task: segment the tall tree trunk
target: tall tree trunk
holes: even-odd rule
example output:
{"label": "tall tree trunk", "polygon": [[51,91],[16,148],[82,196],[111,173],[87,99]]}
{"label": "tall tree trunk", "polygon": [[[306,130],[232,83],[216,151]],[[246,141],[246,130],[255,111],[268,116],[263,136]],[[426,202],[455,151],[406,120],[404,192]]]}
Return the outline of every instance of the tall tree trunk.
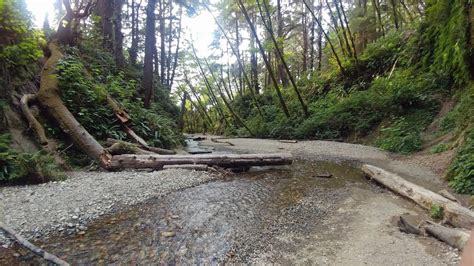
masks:
{"label": "tall tree trunk", "polygon": [[289,78],[294,91],[302,108],[304,114],[306,117],[310,116],[306,105],[300,93],[293,76],[290,71],[288,66],[284,58],[284,55],[281,50],[274,35],[272,27],[271,18],[270,14],[269,9],[265,1],[264,1],[263,5],[269,22],[265,23],[264,13],[261,8],[260,0],[256,0],[260,14],[262,18],[263,24],[269,33],[274,45],[280,60]]}
{"label": "tall tree trunk", "polygon": [[396,30],[400,29],[399,28],[399,20],[397,7],[396,0],[390,0],[390,1],[392,7],[392,11],[394,23]]}
{"label": "tall tree trunk", "polygon": [[[322,65],[322,52],[323,46],[322,42],[323,36],[323,29],[322,27],[318,27],[318,39],[317,43],[318,47],[318,63],[317,70],[320,71],[321,71]],[[324,0],[319,0],[318,15],[319,21],[321,21],[322,17],[322,1]],[[313,23],[318,24],[315,18],[313,18]]]}
{"label": "tall tree trunk", "polygon": [[186,83],[189,87],[190,88],[193,95],[196,99],[200,108],[208,120],[210,125],[214,122],[213,121],[209,115],[208,112],[199,97],[196,90],[188,78],[186,73],[184,73],[184,79]]}
{"label": "tall tree trunk", "polygon": [[158,0],[159,2],[159,20],[160,26],[159,24],[160,40],[160,82],[161,84],[165,84],[165,76],[166,56],[165,40],[166,34],[165,30],[164,9],[164,1],[166,0]]}
{"label": "tall tree trunk", "polygon": [[182,97],[181,101],[180,114],[178,122],[178,129],[181,131],[183,131],[184,127],[184,117],[186,110],[186,102],[188,97],[188,93],[184,91]]}
{"label": "tall tree trunk", "polygon": [[[259,94],[260,87],[258,79],[258,67],[257,54],[255,45],[257,37],[255,35],[251,34],[250,39],[250,57],[251,73],[251,77],[252,85],[256,94]],[[255,16],[252,16],[250,24],[251,23],[255,26]],[[244,96],[242,95],[243,91],[241,91],[241,96]]]}
{"label": "tall tree trunk", "polygon": [[348,35],[351,42],[351,43],[349,46],[352,48],[355,61],[356,61],[357,64],[358,62],[357,52],[354,40],[354,37],[351,31],[349,23],[345,12],[344,7],[341,0],[335,0],[337,6],[337,1],[339,1],[340,5],[340,9],[341,9],[344,21],[346,26],[347,32]]}
{"label": "tall tree trunk", "polygon": [[113,17],[114,35],[114,47],[113,52],[114,50],[115,61],[118,67],[120,68],[124,67],[125,63],[125,60],[123,52],[123,45],[122,22],[122,10],[124,3],[125,0],[114,0],[114,13]]}
{"label": "tall tree trunk", "polygon": [[[309,61],[309,69],[311,72],[314,71],[315,47],[315,24],[314,19],[311,19],[310,26],[310,39],[309,44],[310,48]],[[314,0],[311,0],[311,5],[314,9]]]}
{"label": "tall tree trunk", "polygon": [[194,57],[197,64],[198,64],[199,70],[205,82],[205,85],[209,94],[210,99],[214,102],[216,109],[220,115],[223,120],[225,121],[226,125],[230,125],[229,124],[224,111],[220,104],[218,99],[215,94],[213,90],[210,82],[206,75],[197,55],[194,45],[191,42],[191,46]]}
{"label": "tall tree trunk", "polygon": [[[235,49],[232,45],[232,43],[226,32],[215,16],[213,15],[211,11],[207,5],[205,5],[208,11],[214,19],[215,22],[226,40],[232,51],[232,52],[236,58],[239,68],[239,72],[237,72],[241,75],[243,74],[244,78],[246,82],[256,107],[260,116],[263,117],[258,100],[256,96],[257,93],[258,95],[258,91],[254,91],[254,89],[248,76],[245,71],[244,66],[243,60],[240,56],[239,47],[239,42],[238,40]],[[243,87],[241,84],[237,84],[240,86],[239,92],[243,95]],[[235,30],[237,30],[237,34],[236,39],[239,39],[238,35],[238,29]],[[239,75],[239,82],[241,82],[241,78]]]}
{"label": "tall tree trunk", "polygon": [[303,36],[303,53],[302,60],[303,64],[302,66],[302,70],[305,74],[307,72],[308,64],[308,60],[309,40],[308,28],[307,15],[305,7],[303,6],[302,18]]}
{"label": "tall tree trunk", "polygon": [[145,92],[144,103],[145,108],[150,108],[151,102],[153,98],[154,93],[153,78],[153,59],[156,46],[155,29],[155,12],[156,0],[148,0],[146,15],[145,43],[144,67],[143,70],[143,87]]}
{"label": "tall tree trunk", "polygon": [[100,28],[101,34],[103,38],[103,42],[102,46],[109,51],[113,51],[114,46],[113,43],[114,38],[113,21],[112,21],[114,13],[114,0],[98,0],[95,12],[100,18]]}
{"label": "tall tree trunk", "polygon": [[385,31],[383,23],[381,16],[379,1],[380,0],[372,0],[372,5],[373,3],[374,8],[379,24],[382,35],[383,36],[385,36]]}
{"label": "tall tree trunk", "polygon": [[324,36],[327,42],[330,46],[332,52],[340,69],[342,74],[345,75],[345,71],[338,56],[333,44],[326,32],[324,30],[320,20],[317,18],[314,12],[311,8],[307,3],[306,0],[302,0],[305,5],[315,20],[320,30],[320,31]]}
{"label": "tall tree trunk", "polygon": [[[239,20],[236,12],[235,27],[235,35],[236,42],[235,49],[232,48],[232,44],[229,39],[226,35],[225,36],[235,55],[239,64],[238,75],[239,82],[238,83],[238,91],[243,91],[243,81],[242,76],[244,72],[244,70],[243,65],[241,68],[242,61],[240,51],[240,37],[239,24]],[[225,34],[223,29],[220,25],[219,25],[223,34]],[[252,89],[250,84],[249,88],[253,91],[253,87]],[[217,19],[216,22],[217,24]]]}
{"label": "tall tree trunk", "polygon": [[251,33],[254,37],[256,41],[265,64],[271,78],[278,97],[279,99],[280,104],[285,115],[288,117],[290,116],[289,112],[282,94],[280,90],[278,82],[270,64],[265,53],[265,51],[258,37],[254,24],[253,24],[243,3],[242,0],[238,0],[239,6],[241,11],[242,11],[251,30]]}
{"label": "tall tree trunk", "polygon": [[179,55],[181,38],[182,26],[182,6],[180,6],[179,9],[179,19],[178,34],[176,47],[174,55],[172,70],[171,71],[171,75],[169,85],[170,90],[173,86],[175,74],[177,66]]}
{"label": "tall tree trunk", "polygon": [[342,32],[343,37],[345,42],[345,46],[348,52],[349,57],[353,58],[354,57],[351,45],[350,46],[348,35],[347,33],[345,24],[343,20],[342,14],[340,8],[338,4],[338,0],[334,0],[334,3],[336,10],[338,18]]}
{"label": "tall tree trunk", "polygon": [[[251,136],[255,136],[251,130],[244,122],[241,118],[234,110],[227,100],[219,84],[219,81],[212,70],[207,60],[204,57],[204,61],[217,87],[218,91],[219,94],[225,105],[231,114],[234,118],[236,122],[242,126],[249,132]],[[196,57],[196,59],[199,63],[199,58]]]}
{"label": "tall tree trunk", "polygon": [[131,44],[129,50],[130,62],[132,66],[135,66],[137,63],[138,50],[139,36],[139,22],[138,22],[140,6],[141,6],[141,0],[137,5],[136,0],[132,0],[131,7]]}
{"label": "tall tree trunk", "polygon": [[169,91],[171,91],[170,83],[171,73],[172,44],[173,38],[172,39],[173,29],[173,13],[172,15],[173,8],[172,1],[173,0],[169,1],[169,14],[168,12],[169,18],[169,26],[167,36],[168,34],[168,53],[166,63],[166,81],[165,83],[168,90]]}
{"label": "tall tree trunk", "polygon": [[[277,37],[278,39],[281,43],[280,47],[280,51],[283,55],[284,53],[284,33],[283,28],[284,24],[282,10],[281,4],[281,0],[277,0]],[[282,62],[277,60],[278,64],[277,67],[277,71],[279,78],[282,83],[283,87],[287,87],[289,85],[289,81],[287,75],[285,74],[287,74],[283,65]],[[279,52],[275,51],[275,58],[279,58],[278,53]]]}

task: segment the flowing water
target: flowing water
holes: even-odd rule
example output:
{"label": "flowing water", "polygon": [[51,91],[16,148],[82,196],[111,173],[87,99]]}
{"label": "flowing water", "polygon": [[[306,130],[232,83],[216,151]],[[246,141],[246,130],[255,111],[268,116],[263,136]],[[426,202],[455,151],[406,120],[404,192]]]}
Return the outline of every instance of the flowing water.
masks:
{"label": "flowing water", "polygon": [[[38,243],[47,250],[75,264],[106,263],[200,263],[249,262],[263,254],[271,253],[268,261],[285,262],[278,254],[291,253],[307,244],[305,240],[309,234],[329,235],[329,227],[323,222],[351,192],[350,188],[355,186],[370,190],[370,186],[360,171],[349,166],[325,162],[296,161],[293,165],[276,169],[254,169],[249,172],[222,179],[172,193],[160,198],[156,198],[105,217],[91,224],[85,235],[54,237],[43,243]],[[21,258],[25,263],[39,262],[36,258],[25,256]],[[317,176],[325,176],[329,173],[332,178],[321,178]]]}

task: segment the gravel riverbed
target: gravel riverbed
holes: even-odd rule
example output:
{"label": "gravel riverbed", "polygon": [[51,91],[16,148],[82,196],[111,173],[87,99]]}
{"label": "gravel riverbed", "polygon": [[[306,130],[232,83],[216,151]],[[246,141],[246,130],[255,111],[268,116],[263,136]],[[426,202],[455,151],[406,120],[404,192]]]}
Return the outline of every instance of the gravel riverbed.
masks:
{"label": "gravel riverbed", "polygon": [[[139,203],[151,198],[165,195],[169,193],[198,185],[215,179],[217,176],[202,172],[177,169],[172,169],[163,171],[147,172],[142,171],[102,172],[67,172],[68,180],[37,185],[5,187],[0,188],[0,219],[21,234],[28,238],[43,238],[54,232],[62,232],[66,234],[83,234],[87,229],[87,223],[103,215],[120,209],[124,207]],[[9,244],[0,233],[0,242],[5,246]]]}

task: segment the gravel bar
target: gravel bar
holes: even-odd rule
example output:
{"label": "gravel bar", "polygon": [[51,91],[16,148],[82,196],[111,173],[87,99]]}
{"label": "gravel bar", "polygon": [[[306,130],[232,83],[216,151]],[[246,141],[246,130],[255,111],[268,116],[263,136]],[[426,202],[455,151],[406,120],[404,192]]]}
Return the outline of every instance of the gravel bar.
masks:
{"label": "gravel bar", "polygon": [[[6,187],[0,188],[0,219],[12,228],[27,238],[43,238],[54,232],[62,232],[68,234],[83,234],[87,229],[88,222],[126,206],[137,204],[151,198],[165,195],[169,193],[198,185],[216,179],[217,176],[202,172],[179,169],[149,172],[139,171],[105,172],[67,172],[68,180],[37,185]],[[0,232],[0,243],[5,247],[10,244]]]}

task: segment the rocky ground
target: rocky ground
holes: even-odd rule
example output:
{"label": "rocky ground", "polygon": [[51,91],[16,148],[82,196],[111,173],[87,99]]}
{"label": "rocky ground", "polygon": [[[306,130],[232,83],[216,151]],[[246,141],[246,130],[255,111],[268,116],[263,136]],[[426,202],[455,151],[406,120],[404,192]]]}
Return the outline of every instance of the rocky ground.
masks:
{"label": "rocky ground", "polygon": [[[51,233],[62,232],[72,234],[87,231],[87,224],[101,216],[144,201],[154,197],[162,196],[171,192],[194,186],[215,179],[216,176],[203,172],[174,169],[170,170],[151,172],[133,172],[129,171],[115,172],[71,172],[67,174],[68,179],[64,181],[47,183],[39,185],[17,186],[0,188],[0,219],[17,231],[28,238],[45,238]],[[0,237],[0,241],[6,244],[5,239]]]}
{"label": "rocky ground", "polygon": [[[169,170],[157,172],[74,172],[67,181],[30,186],[0,188],[2,220],[29,238],[35,238],[53,252],[80,263],[125,262],[143,261],[180,262],[174,258],[182,258],[184,262],[202,261],[207,262],[286,263],[372,265],[388,264],[429,265],[455,265],[459,259],[459,252],[432,238],[411,236],[400,232],[391,222],[392,217],[404,213],[427,215],[424,211],[413,204],[360,178],[356,183],[346,183],[345,179],[333,179],[329,181],[313,181],[307,174],[325,167],[320,164],[303,163],[292,166],[291,171],[263,177],[244,177],[228,182],[207,173],[183,170]],[[248,139],[225,139],[235,145],[211,142],[209,136],[200,144],[212,146],[218,151],[247,152],[290,152],[299,159],[314,161],[324,160],[349,163],[356,166],[362,163],[370,163],[399,174],[413,182],[435,190],[447,187],[442,178],[431,169],[412,160],[397,157],[373,147],[325,141],[303,141],[296,143],[284,143],[274,140]],[[352,175],[352,170],[336,168],[336,176]],[[46,238],[51,234],[55,235],[50,241]],[[313,182],[330,182],[326,185]],[[280,206],[279,201],[289,206]],[[78,254],[68,257],[73,251]]]}

